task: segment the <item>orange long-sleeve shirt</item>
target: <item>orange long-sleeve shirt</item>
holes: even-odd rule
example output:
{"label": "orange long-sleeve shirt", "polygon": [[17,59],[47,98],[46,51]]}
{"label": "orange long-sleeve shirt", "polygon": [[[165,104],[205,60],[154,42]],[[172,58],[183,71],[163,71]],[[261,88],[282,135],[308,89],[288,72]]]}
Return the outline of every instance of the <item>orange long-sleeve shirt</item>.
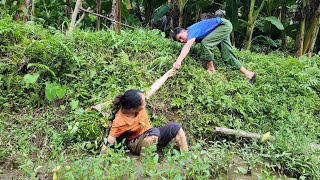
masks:
{"label": "orange long-sleeve shirt", "polygon": [[109,135],[110,135],[116,138],[118,137],[126,131],[127,137],[125,138],[129,141],[128,142],[134,139],[143,133],[147,130],[151,128],[151,127],[146,110],[146,109],[141,110],[136,117],[132,118],[125,116],[120,109],[117,113],[111,127]]}

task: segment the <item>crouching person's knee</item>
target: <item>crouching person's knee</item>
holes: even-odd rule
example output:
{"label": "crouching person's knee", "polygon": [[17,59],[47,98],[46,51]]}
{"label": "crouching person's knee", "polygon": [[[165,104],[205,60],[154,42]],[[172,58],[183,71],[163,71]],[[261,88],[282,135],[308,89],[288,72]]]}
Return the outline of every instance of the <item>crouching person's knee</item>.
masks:
{"label": "crouching person's knee", "polygon": [[180,128],[175,138],[174,138],[180,149],[184,151],[188,151],[188,146],[186,137],[185,133],[182,128]]}
{"label": "crouching person's knee", "polygon": [[158,143],[159,137],[157,136],[151,135],[153,136],[149,136],[145,137],[143,141],[145,145],[149,145],[156,144]]}
{"label": "crouching person's knee", "polygon": [[[141,145],[141,149],[139,154],[146,155],[145,152],[146,152],[145,149],[146,148],[150,147],[154,145],[155,145],[155,148],[159,140],[159,137],[154,135],[150,135],[152,136],[148,136],[144,138]],[[157,150],[156,148],[155,150]]]}

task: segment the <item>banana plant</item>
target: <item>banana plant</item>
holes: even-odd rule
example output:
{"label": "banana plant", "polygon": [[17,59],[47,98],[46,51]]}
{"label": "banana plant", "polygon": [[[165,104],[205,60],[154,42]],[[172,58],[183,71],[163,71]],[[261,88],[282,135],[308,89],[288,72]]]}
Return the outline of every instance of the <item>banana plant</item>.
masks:
{"label": "banana plant", "polygon": [[167,0],[141,0],[142,2],[143,7],[144,5],[144,13],[145,21],[145,25],[150,24],[150,22],[152,18],[152,16],[157,8],[166,3],[167,3]]}
{"label": "banana plant", "polygon": [[183,12],[186,5],[188,1],[189,0],[178,0],[179,14],[179,26],[182,26],[183,20]]}
{"label": "banana plant", "polygon": [[298,32],[296,36],[296,50],[295,55],[298,57],[302,55],[303,53],[304,33],[305,34],[306,16],[305,7],[307,6],[308,2],[308,0],[301,0],[299,4],[300,6],[300,10],[301,16],[302,16],[300,21],[299,28]]}
{"label": "banana plant", "polygon": [[249,50],[251,46],[252,38],[253,31],[255,26],[255,22],[259,14],[263,8],[265,4],[266,0],[263,0],[258,9],[255,10],[255,4],[256,0],[251,0],[249,13],[248,16],[247,28],[246,32],[245,43],[243,49],[245,50]]}
{"label": "banana plant", "polygon": [[294,0],[268,0],[265,5],[266,13],[263,15],[267,17],[263,19],[265,20],[264,24],[264,32],[267,32],[269,37],[275,37],[274,35],[278,36],[279,32],[280,31],[275,31],[274,27],[281,31],[282,49],[286,49],[287,44],[286,31],[286,24],[289,24],[289,20],[293,18],[287,16],[289,8],[295,5],[296,1]]}
{"label": "banana plant", "polygon": [[316,6],[312,6],[312,10],[311,11],[312,17],[310,22],[309,23],[309,27],[306,33],[303,46],[303,51],[304,55],[306,53],[311,54],[313,50],[319,29],[320,23],[320,3],[316,0],[311,1],[310,5],[314,5]]}

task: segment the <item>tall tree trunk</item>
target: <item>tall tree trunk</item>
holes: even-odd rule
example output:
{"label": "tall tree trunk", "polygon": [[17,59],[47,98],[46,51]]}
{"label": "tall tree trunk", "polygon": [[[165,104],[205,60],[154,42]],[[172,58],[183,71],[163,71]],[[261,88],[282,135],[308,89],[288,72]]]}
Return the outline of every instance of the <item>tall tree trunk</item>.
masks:
{"label": "tall tree trunk", "polygon": [[[117,1],[119,0],[112,0],[112,9],[110,18],[114,20],[116,20],[117,16]],[[116,25],[113,21],[110,26],[111,29],[116,29]]]}
{"label": "tall tree trunk", "polygon": [[313,52],[314,48],[317,38],[318,32],[319,34],[320,22],[320,18],[318,24],[318,25],[315,35],[316,35],[315,38],[312,39],[312,42],[310,46],[311,47],[309,53],[310,57],[312,52]]}
{"label": "tall tree trunk", "polygon": [[16,12],[14,17],[15,19],[16,20],[23,20],[24,22],[28,21],[29,17],[29,10],[30,4],[30,0],[25,0],[23,4],[22,3]]}
{"label": "tall tree trunk", "polygon": [[75,27],[76,23],[77,16],[79,11],[79,7],[81,6],[81,0],[77,0],[76,3],[72,16],[71,22],[69,30],[70,35],[72,33]]}
{"label": "tall tree trunk", "polygon": [[244,50],[249,50],[251,46],[252,37],[254,26],[254,20],[253,18],[254,14],[255,0],[251,0],[249,13],[248,17],[248,21],[246,35],[245,39]]}
{"label": "tall tree trunk", "polygon": [[118,34],[120,34],[121,24],[118,22],[121,22],[121,0],[118,0],[117,3],[117,18],[116,19],[118,23],[117,24],[117,30]]}
{"label": "tall tree trunk", "polygon": [[246,37],[245,40],[244,50],[250,50],[251,46],[252,36],[254,28],[254,26],[253,22],[247,25]]}
{"label": "tall tree trunk", "polygon": [[172,20],[173,18],[172,22],[173,26],[174,27],[178,26],[179,20],[179,10],[178,1],[180,0],[173,0],[174,2],[173,1],[172,14]]}
{"label": "tall tree trunk", "polygon": [[238,9],[237,0],[227,0],[226,3],[226,15],[232,24],[233,26],[233,30],[231,34],[231,42],[234,47],[235,45],[235,33],[233,33],[237,30],[239,22],[238,24]]}
{"label": "tall tree trunk", "polygon": [[[101,0],[96,0],[96,12],[97,14],[101,14]],[[99,30],[101,29],[101,17],[97,17],[97,23],[96,21],[97,25],[96,23],[96,29]]]}
{"label": "tall tree trunk", "polygon": [[145,25],[148,25],[148,23],[151,27],[151,22],[150,24],[151,18],[153,11],[152,2],[153,4],[152,0],[151,0],[147,1],[147,2],[145,6]]}
{"label": "tall tree trunk", "polygon": [[302,55],[303,54],[304,40],[305,31],[306,19],[306,15],[305,8],[307,4],[308,0],[303,0],[302,3],[302,7],[301,11],[302,17],[301,22],[300,20],[299,30],[296,36],[295,45],[295,56],[298,57]]}
{"label": "tall tree trunk", "polygon": [[232,32],[231,33],[231,40],[232,46],[236,47],[235,46],[235,35],[234,31]]}
{"label": "tall tree trunk", "polygon": [[179,21],[178,26],[181,27],[182,27],[183,19],[183,11],[180,11],[179,15],[179,19],[178,23]]}
{"label": "tall tree trunk", "polygon": [[112,23],[111,27],[112,29],[116,29],[119,34],[120,32],[120,27],[121,29],[120,23],[116,23],[119,22],[121,22],[121,1],[119,0],[113,0],[112,3],[112,8],[111,19],[112,19],[116,22]]}
{"label": "tall tree trunk", "polygon": [[[286,19],[287,8],[285,4],[282,4],[281,18],[281,22],[285,27]],[[285,30],[283,30],[281,31],[282,41],[282,48],[284,51],[287,47],[286,33]]]}
{"label": "tall tree trunk", "polygon": [[65,3],[66,3],[65,8],[65,14],[68,20],[69,18],[70,20],[70,16],[72,12],[71,1],[72,0],[66,0]]}
{"label": "tall tree trunk", "polygon": [[[267,3],[266,8],[266,15],[267,17],[272,15],[272,12],[271,12],[273,8],[272,9],[273,5],[273,0],[269,0]],[[271,37],[272,33],[272,23],[270,21],[266,21],[268,36]],[[270,45],[269,46],[270,48]]]}
{"label": "tall tree trunk", "polygon": [[254,10],[255,4],[255,0],[251,0],[249,13],[248,18],[247,29],[245,41],[244,48],[246,50],[250,50],[251,46],[252,36],[254,28],[254,25],[257,18],[260,12],[263,8],[265,3],[265,0],[263,0],[260,6],[257,10]]}
{"label": "tall tree trunk", "polygon": [[141,14],[140,5],[138,2],[136,5],[136,15],[141,23],[143,22],[143,20]]}
{"label": "tall tree trunk", "polygon": [[179,10],[179,15],[178,26],[179,26],[181,27],[183,23],[183,17],[184,9],[188,1],[189,0],[178,0]]}
{"label": "tall tree trunk", "polygon": [[307,19],[303,18],[300,23],[299,31],[297,35],[296,34],[295,48],[296,46],[295,56],[298,57],[302,55],[303,51],[304,38],[305,28],[305,24],[306,20]]}
{"label": "tall tree trunk", "polygon": [[198,4],[196,7],[196,14],[195,21],[197,22],[202,19],[201,18],[200,15],[201,17],[201,12],[202,12],[200,7],[199,6]]}
{"label": "tall tree trunk", "polygon": [[25,0],[24,4],[23,5],[26,11],[23,16],[23,20],[24,22],[28,21],[29,17],[29,10],[30,4],[30,0]]}
{"label": "tall tree trunk", "polygon": [[303,50],[303,54],[308,53],[312,53],[313,47],[312,47],[317,37],[318,27],[319,27],[320,11],[320,3],[311,21],[311,24],[307,31],[304,41]]}
{"label": "tall tree trunk", "polygon": [[174,25],[173,20],[173,16],[175,4],[175,0],[168,0],[168,4],[171,5],[170,16],[169,14],[170,20],[169,19],[170,22],[170,27],[173,31]]}
{"label": "tall tree trunk", "polygon": [[31,19],[33,22],[35,15],[35,0],[32,0],[32,4],[31,13]]}

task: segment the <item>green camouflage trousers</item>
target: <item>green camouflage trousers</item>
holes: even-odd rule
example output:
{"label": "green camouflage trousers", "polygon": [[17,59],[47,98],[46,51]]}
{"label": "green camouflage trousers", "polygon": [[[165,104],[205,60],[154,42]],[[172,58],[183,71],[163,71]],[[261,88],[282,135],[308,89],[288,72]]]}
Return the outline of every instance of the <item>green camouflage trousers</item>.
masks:
{"label": "green camouflage trousers", "polygon": [[204,38],[201,42],[201,46],[203,50],[201,57],[204,60],[209,60],[214,61],[214,57],[213,50],[214,47],[220,44],[219,48],[221,53],[222,58],[225,62],[226,63],[237,69],[241,69],[239,68],[243,66],[242,65],[233,52],[230,40],[230,34],[232,31],[233,26],[232,26],[231,22],[223,18],[223,22]]}

